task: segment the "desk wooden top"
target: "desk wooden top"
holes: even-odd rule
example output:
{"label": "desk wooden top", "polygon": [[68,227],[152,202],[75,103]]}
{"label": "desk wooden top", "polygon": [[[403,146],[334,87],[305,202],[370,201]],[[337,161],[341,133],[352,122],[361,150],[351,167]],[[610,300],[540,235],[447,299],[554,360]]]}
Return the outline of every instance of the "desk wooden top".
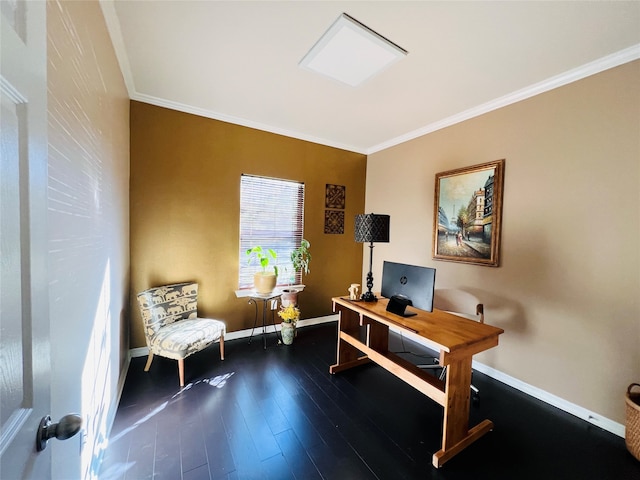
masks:
{"label": "desk wooden top", "polygon": [[[418,314],[410,317],[404,317],[385,311],[389,300],[383,297],[376,302],[353,301],[343,297],[333,297],[332,301],[370,318],[385,324],[407,330],[429,341],[433,346],[442,351],[452,353],[465,350],[476,350],[476,353],[486,349],[479,346],[498,342],[498,335],[505,333],[503,329],[435,309],[431,313],[408,306],[406,310]],[[476,344],[480,349],[473,348]]]}

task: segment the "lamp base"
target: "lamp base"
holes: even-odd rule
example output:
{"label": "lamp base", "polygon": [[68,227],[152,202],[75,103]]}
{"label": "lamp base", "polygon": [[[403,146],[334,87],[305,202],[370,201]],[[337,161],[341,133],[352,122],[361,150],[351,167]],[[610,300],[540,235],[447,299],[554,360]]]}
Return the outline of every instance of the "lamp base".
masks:
{"label": "lamp base", "polygon": [[367,302],[375,302],[378,300],[376,296],[370,291],[363,293],[361,297],[361,300]]}

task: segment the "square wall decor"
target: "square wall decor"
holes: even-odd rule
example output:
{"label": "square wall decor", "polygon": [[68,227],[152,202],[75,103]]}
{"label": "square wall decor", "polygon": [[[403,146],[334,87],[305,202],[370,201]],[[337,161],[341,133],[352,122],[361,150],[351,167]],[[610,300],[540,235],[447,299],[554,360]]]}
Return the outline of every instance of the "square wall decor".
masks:
{"label": "square wall decor", "polygon": [[345,209],[345,202],[346,190],[345,186],[339,185],[326,184],[325,208]]}
{"label": "square wall decor", "polygon": [[325,219],[324,234],[344,234],[344,211],[330,210],[325,210]]}

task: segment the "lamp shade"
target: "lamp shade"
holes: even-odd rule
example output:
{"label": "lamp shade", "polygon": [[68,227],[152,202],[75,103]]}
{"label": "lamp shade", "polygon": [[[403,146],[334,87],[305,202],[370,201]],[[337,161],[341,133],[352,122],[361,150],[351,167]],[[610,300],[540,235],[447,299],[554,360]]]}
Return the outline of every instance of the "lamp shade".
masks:
{"label": "lamp shade", "polygon": [[390,218],[389,215],[371,214],[355,215],[355,242],[380,242],[389,243]]}

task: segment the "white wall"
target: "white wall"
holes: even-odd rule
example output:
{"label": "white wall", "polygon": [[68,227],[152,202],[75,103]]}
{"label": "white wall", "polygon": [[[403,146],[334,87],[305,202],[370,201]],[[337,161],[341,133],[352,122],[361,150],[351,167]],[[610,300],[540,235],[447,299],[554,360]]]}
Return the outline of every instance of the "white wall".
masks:
{"label": "white wall", "polygon": [[[375,289],[379,289],[383,259],[436,267],[436,288],[460,287],[477,292],[485,303],[486,322],[505,329],[498,347],[475,357],[481,363],[616,422],[624,423],[624,394],[629,383],[640,380],[640,126],[640,61],[636,61],[377,153],[368,157],[366,211],[391,215],[391,243],[376,245],[374,256]],[[506,159],[501,264],[496,268],[432,260],[435,173],[499,159]]]}
{"label": "white wall", "polygon": [[47,2],[48,47],[49,179],[48,185],[49,279],[51,341],[51,414],[54,421],[71,411],[82,414],[84,437],[78,436],[64,442],[50,442],[53,461],[52,478],[88,478],[93,452],[99,450],[105,439],[108,417],[115,414],[120,367],[128,347],[128,337],[122,338],[124,312],[128,303],[129,253],[129,100],[99,5],[95,2]]}

